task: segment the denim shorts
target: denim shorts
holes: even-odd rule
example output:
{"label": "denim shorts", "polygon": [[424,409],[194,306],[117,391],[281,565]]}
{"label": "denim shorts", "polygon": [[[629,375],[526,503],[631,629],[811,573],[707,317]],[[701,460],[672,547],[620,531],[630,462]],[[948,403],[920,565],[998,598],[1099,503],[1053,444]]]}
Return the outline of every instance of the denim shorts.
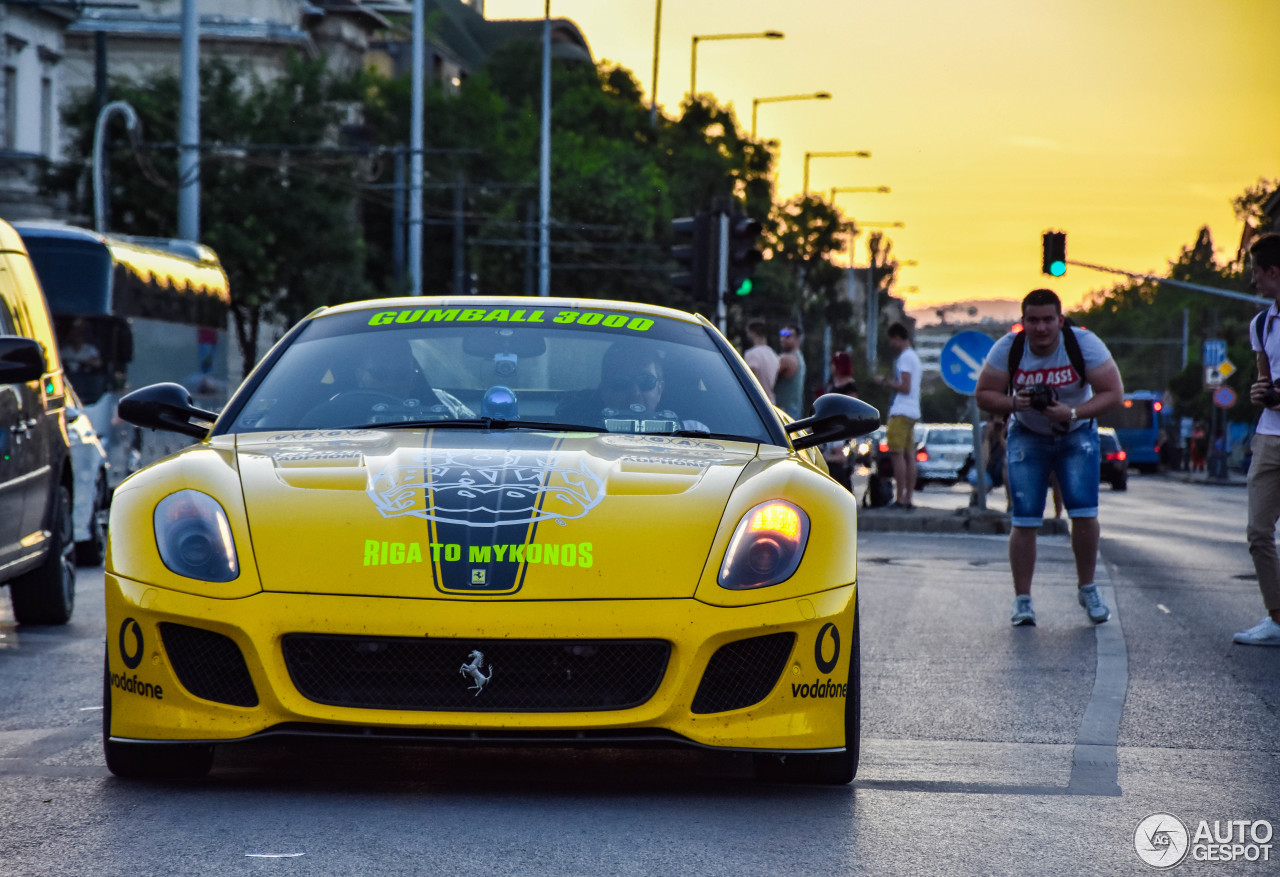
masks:
{"label": "denim shorts", "polygon": [[1007,443],[1009,489],[1012,501],[1011,525],[1019,527],[1039,527],[1042,523],[1051,473],[1057,473],[1064,506],[1070,518],[1097,518],[1098,508],[1100,454],[1096,423],[1092,423],[1062,435],[1044,435],[1030,431],[1014,421],[1009,427]]}

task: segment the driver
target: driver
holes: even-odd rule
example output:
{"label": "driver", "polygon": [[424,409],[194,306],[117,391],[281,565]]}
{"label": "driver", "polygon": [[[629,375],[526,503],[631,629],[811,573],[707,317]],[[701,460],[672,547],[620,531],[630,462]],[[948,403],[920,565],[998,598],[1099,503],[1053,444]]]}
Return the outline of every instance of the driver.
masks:
{"label": "driver", "polygon": [[366,338],[352,339],[357,346],[348,359],[347,389],[338,392],[306,413],[301,420],[306,427],[359,424],[375,424],[473,418],[474,414],[453,395],[431,387],[406,339],[381,336],[375,342]]}
{"label": "driver", "polygon": [[378,349],[366,348],[359,353],[354,370],[357,387],[394,396],[408,403],[422,404],[422,400],[430,397],[431,390],[410,350],[401,345],[393,344]]}

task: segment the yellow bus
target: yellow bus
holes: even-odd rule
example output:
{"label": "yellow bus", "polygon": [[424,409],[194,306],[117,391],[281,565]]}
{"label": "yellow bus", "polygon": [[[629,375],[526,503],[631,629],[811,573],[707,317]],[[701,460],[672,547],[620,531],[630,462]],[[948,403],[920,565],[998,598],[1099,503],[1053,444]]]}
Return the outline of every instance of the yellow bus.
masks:
{"label": "yellow bus", "polygon": [[12,222],[27,247],[51,310],[66,373],[108,452],[112,487],[134,470],[182,446],[172,434],[138,430],[115,417],[119,397],[135,388],[165,380],[185,385],[199,406],[218,411],[227,399],[229,340],[228,327],[229,291],[227,277],[215,252],[206,246],[185,240],[107,235],[59,222]]}

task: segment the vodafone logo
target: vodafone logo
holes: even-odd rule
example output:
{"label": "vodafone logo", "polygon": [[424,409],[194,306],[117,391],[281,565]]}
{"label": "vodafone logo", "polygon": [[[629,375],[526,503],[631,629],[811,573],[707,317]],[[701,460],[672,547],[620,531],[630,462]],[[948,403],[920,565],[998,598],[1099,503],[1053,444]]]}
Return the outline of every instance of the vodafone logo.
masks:
{"label": "vodafone logo", "polygon": [[136,669],[141,662],[144,649],[142,632],[139,624],[133,617],[125,619],[120,628],[119,635],[119,650],[121,658],[126,667],[131,670]]}

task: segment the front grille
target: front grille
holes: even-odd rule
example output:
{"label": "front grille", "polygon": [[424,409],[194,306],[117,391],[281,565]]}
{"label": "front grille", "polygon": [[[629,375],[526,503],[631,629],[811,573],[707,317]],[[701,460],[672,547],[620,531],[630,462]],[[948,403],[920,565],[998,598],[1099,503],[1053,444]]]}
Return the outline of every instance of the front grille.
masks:
{"label": "front grille", "polygon": [[311,701],[338,706],[377,709],[486,712],[622,710],[649,701],[664,676],[670,653],[670,643],[658,640],[547,640],[427,639],[304,634],[288,634],[282,639],[285,663],[296,689]]}
{"label": "front grille", "polygon": [[720,647],[712,656],[693,701],[691,709],[694,714],[707,714],[746,708],[762,701],[773,689],[793,648],[796,634],[788,632],[767,635],[736,641]]}
{"label": "front grille", "polygon": [[176,623],[162,622],[159,626],[163,646],[180,684],[190,693],[199,698],[240,707],[254,707],[258,705],[258,697],[240,649],[231,638],[211,631]]}

